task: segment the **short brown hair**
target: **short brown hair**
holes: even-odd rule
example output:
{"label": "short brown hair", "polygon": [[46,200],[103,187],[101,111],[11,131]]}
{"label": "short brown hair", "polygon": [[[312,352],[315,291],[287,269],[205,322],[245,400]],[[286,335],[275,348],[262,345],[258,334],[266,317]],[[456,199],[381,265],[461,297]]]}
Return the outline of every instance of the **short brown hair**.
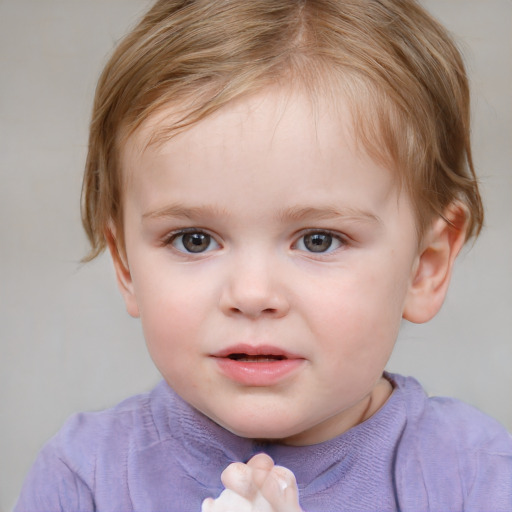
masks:
{"label": "short brown hair", "polygon": [[91,244],[90,260],[98,255],[106,246],[105,234],[111,222],[115,224],[118,242],[122,243],[122,178],[118,155],[123,135],[129,135],[154,113],[166,106],[175,105],[181,116],[167,131],[171,135],[204,118],[232,100],[279,82],[300,84],[313,94],[344,94],[352,107],[358,135],[370,154],[391,164],[412,198],[420,237],[434,215],[442,215],[452,203],[459,202],[467,212],[466,234],[468,238],[480,231],[483,221],[483,210],[471,156],[468,81],[460,53],[444,28],[413,0],[159,0],[117,47],[101,75],[95,97],[82,195],[82,220]]}

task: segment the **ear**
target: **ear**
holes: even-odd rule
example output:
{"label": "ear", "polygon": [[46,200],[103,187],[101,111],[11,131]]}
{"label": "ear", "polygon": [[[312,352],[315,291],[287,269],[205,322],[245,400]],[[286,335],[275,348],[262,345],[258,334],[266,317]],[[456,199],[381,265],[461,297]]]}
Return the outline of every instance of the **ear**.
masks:
{"label": "ear", "polygon": [[114,226],[110,226],[105,233],[105,236],[114,265],[118,286],[124,299],[127,311],[130,315],[135,318],[140,316],[135,294],[132,280],[126,257],[125,251],[120,249],[116,238]]}
{"label": "ear", "polygon": [[425,235],[419,253],[413,273],[403,312],[403,318],[415,323],[425,323],[435,316],[440,309],[446,296],[452,273],[454,262],[465,241],[465,231],[467,216],[463,205],[456,203],[447,208],[444,216],[436,218]]}

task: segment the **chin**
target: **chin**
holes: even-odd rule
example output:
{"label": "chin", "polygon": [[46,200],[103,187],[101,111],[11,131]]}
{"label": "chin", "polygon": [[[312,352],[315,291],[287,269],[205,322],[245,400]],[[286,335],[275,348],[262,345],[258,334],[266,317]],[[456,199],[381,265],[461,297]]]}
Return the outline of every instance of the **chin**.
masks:
{"label": "chin", "polygon": [[267,421],[261,421],[248,423],[247,421],[242,423],[238,421],[234,423],[228,422],[217,422],[223,427],[232,433],[240,437],[262,441],[276,442],[296,435],[300,433],[296,427],[288,425],[281,424],[273,418],[266,418]]}

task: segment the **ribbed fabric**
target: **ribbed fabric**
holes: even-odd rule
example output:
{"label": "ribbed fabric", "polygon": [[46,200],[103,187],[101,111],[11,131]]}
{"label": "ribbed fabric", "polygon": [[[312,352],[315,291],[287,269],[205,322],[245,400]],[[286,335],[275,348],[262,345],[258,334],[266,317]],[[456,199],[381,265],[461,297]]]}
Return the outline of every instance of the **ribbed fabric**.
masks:
{"label": "ribbed fabric", "polygon": [[301,506],[306,512],[371,511],[512,512],[512,438],[501,425],[478,411],[456,400],[443,398],[428,398],[416,380],[395,375],[387,375],[394,387],[393,393],[385,405],[371,418],[332,440],[308,447],[292,447],[274,443],[263,443],[238,437],[225,430],[188,405],[163,382],[149,393],[132,397],[112,409],[96,413],[81,413],[70,418],[61,430],[42,450],[26,481],[15,512],[189,512],[199,512],[202,500],[209,496],[218,496],[223,489],[220,479],[221,471],[232,461],[247,461],[253,454],[267,452],[276,463],[292,470],[298,480]]}

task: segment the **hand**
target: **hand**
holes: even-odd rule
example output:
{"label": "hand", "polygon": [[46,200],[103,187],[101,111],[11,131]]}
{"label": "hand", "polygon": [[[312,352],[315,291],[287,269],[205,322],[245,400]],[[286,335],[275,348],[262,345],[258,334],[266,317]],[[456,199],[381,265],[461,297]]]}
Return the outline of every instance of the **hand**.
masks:
{"label": "hand", "polygon": [[293,474],[290,470],[280,466],[275,466],[273,461],[267,454],[258,454],[249,460],[247,464],[239,463],[233,463],[224,470],[221,476],[225,489],[217,499],[209,498],[205,499],[202,504],[201,512],[302,512],[299,504],[297,483]]}

